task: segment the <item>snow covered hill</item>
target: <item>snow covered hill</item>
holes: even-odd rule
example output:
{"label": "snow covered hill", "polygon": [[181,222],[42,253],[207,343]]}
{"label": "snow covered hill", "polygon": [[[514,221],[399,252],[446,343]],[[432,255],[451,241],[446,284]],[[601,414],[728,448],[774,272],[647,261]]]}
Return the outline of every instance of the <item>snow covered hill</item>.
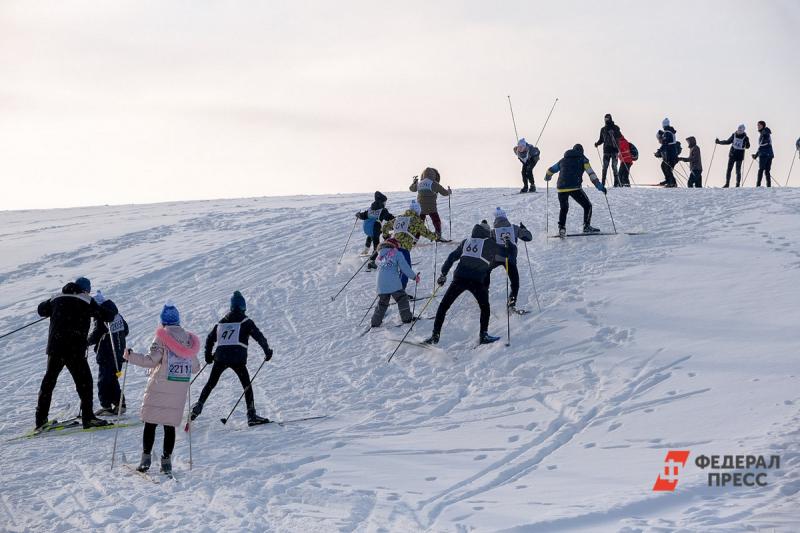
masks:
{"label": "snow covered hill", "polygon": [[[132,328],[129,346],[144,350],[152,337],[159,310],[168,297],[176,302],[189,329],[204,336],[225,310],[232,290],[243,291],[250,312],[276,351],[255,382],[256,403],[261,414],[280,420],[327,413],[328,419],[247,429],[242,405],[226,427],[220,423],[242,391],[233,373],[225,374],[192,432],[194,468],[189,472],[187,435],[179,431],[174,464],[178,481],[155,485],[121,467],[109,470],[113,431],[6,441],[32,428],[36,396],[45,365],[46,324],[39,324],[0,341],[0,430],[3,438],[0,474],[0,531],[496,531],[800,531],[800,363],[798,359],[798,281],[800,277],[800,189],[614,190],[608,193],[617,229],[647,233],[559,240],[545,238],[545,194],[511,195],[508,189],[458,190],[453,197],[453,239],[463,238],[475,222],[504,206],[513,222],[523,221],[536,235],[528,248],[543,312],[511,317],[511,348],[500,343],[476,349],[478,309],[468,294],[453,306],[435,351],[404,344],[390,364],[385,361],[404,331],[392,307],[384,328],[361,337],[358,323],[374,296],[374,273],[361,273],[334,303],[330,299],[359,265],[360,227],[341,266],[336,265],[356,210],[366,208],[372,195],[271,198],[0,213],[0,334],[36,319],[36,304],[80,274],[116,301]],[[780,455],[782,468],[769,470],[767,487],[707,487],[707,472],[694,465],[699,455]],[[668,449],[691,451],[675,492],[652,492]],[[502,270],[494,271],[490,333],[505,335],[505,283]],[[55,392],[51,416],[75,412],[79,404],[70,377],[64,371]],[[424,274],[420,295],[433,291],[435,246],[424,246],[413,252]],[[120,429],[120,447],[128,462],[139,460],[141,427]],[[130,368],[126,390],[133,418],[146,381],[144,369]],[[527,264],[521,252],[521,307],[537,311]],[[608,232],[612,227],[603,197],[592,190],[595,225]],[[389,210],[399,212],[412,197],[408,192],[389,194]],[[418,340],[430,332],[432,321],[422,320],[410,336]],[[250,348],[250,374],[261,364],[260,350]],[[550,194],[550,233],[555,232],[556,197]],[[577,230],[580,210],[573,204],[568,225]],[[450,246],[439,246],[437,264],[441,264]]]}

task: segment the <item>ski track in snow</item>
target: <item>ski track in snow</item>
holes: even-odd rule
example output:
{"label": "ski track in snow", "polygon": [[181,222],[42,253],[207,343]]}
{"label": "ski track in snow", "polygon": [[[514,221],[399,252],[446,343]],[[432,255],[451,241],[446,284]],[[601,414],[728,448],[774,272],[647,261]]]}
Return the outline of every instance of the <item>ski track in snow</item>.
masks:
{"label": "ski track in snow", "polygon": [[[357,323],[374,297],[374,274],[359,274],[334,303],[332,297],[360,265],[363,236],[357,226],[342,265],[335,265],[352,225],[351,213],[369,204],[371,195],[269,198],[1,213],[0,333],[34,320],[36,304],[78,275],[85,275],[119,306],[132,328],[127,345],[146,350],[165,299],[175,300],[187,328],[204,336],[226,309],[232,290],[244,292],[250,313],[276,352],[256,379],[254,390],[258,411],[276,421],[327,413],[323,420],[247,428],[242,404],[226,426],[219,423],[242,392],[233,372],[224,374],[192,430],[193,469],[188,471],[188,440],[179,428],[174,459],[177,480],[155,485],[121,467],[109,472],[113,431],[4,442],[0,497],[0,531],[165,530],[218,531],[692,531],[797,531],[800,488],[798,364],[788,332],[799,319],[789,288],[800,270],[800,190],[611,190],[609,198],[618,230],[648,233],[560,240],[545,237],[545,194],[506,196],[508,189],[455,191],[453,245],[421,246],[411,253],[423,274],[420,295],[433,292],[435,275],[449,251],[498,205],[535,232],[528,246],[543,312],[537,313],[524,250],[519,249],[520,305],[533,313],[511,317],[512,344],[476,347],[478,309],[467,293],[451,309],[436,350],[403,345],[389,365],[386,360],[405,329],[385,327],[361,336]],[[675,494],[652,493],[652,485],[669,448],[691,449],[693,454],[781,454],[783,465],[764,490],[708,488],[698,468],[686,475]],[[30,429],[45,358],[46,326],[40,323],[3,340],[4,363],[0,369],[0,432],[4,440]],[[505,281],[501,268],[493,272],[491,333],[505,336]],[[73,413],[79,403],[66,370],[54,391],[51,418]],[[130,368],[127,385],[128,418],[135,419],[146,379],[144,369]],[[139,460],[142,428],[119,429],[119,448],[129,464]],[[612,230],[603,197],[591,191],[595,227]],[[405,207],[411,194],[393,193],[387,207],[396,214]],[[430,332],[432,321],[419,321],[408,339],[420,340]],[[550,198],[550,233],[556,232],[557,198]],[[261,362],[260,348],[250,347],[251,376]],[[582,211],[573,203],[567,225],[576,229]],[[206,371],[191,389],[195,398],[208,377]],[[396,308],[390,308],[384,325],[397,324]],[[447,235],[447,201],[440,203]],[[154,454],[164,437],[159,428]],[[424,314],[435,314],[436,300]]]}

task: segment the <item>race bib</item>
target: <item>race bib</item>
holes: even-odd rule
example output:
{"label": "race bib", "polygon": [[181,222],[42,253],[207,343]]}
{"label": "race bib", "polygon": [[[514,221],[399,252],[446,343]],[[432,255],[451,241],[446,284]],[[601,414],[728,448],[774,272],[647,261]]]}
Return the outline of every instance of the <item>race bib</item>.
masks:
{"label": "race bib", "polygon": [[123,317],[119,314],[117,314],[112,322],[108,323],[108,329],[111,334],[115,334],[124,331],[124,324]]}
{"label": "race bib", "polygon": [[740,150],[744,150],[744,145],[745,137],[741,137],[734,136],[732,145],[734,149]]}
{"label": "race bib", "polygon": [[166,347],[168,368],[167,377],[167,381],[173,381],[186,382],[190,381],[192,370],[192,359],[187,359],[179,357]]}
{"label": "race bib", "polygon": [[219,323],[217,326],[217,345],[220,346],[243,345],[240,342],[240,334],[241,322],[237,322],[235,323]]}
{"label": "race bib", "polygon": [[393,228],[395,233],[401,233],[410,234],[411,217],[406,216],[400,216],[395,218],[394,224]]}
{"label": "race bib", "polygon": [[503,227],[495,228],[495,239],[497,243],[502,246],[505,246],[504,236],[508,235],[509,239],[509,242],[514,243],[516,242],[516,237],[514,229],[512,225],[511,227]]}
{"label": "race bib", "polygon": [[373,219],[377,220],[380,216],[383,209],[380,209],[374,210],[371,209],[367,211],[367,215],[369,219]]}
{"label": "race bib", "polygon": [[429,179],[425,179],[418,183],[418,191],[426,191],[430,192],[432,190],[433,184],[433,180]]}
{"label": "race bib", "polygon": [[471,238],[465,241],[462,255],[468,257],[472,257],[486,261],[483,257],[483,250],[485,242],[485,239],[477,238]]}

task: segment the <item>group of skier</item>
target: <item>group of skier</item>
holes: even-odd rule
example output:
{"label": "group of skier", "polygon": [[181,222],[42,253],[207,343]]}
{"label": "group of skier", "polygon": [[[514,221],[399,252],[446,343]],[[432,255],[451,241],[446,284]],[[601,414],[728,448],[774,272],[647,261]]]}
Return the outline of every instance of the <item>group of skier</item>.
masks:
{"label": "group of skier", "polygon": [[[142,403],[141,418],[144,423],[142,458],[137,470],[144,472],[150,468],[156,428],[161,424],[165,429],[160,471],[171,476],[171,457],[175,441],[175,429],[183,420],[190,382],[201,370],[197,356],[201,348],[199,338],[181,326],[181,317],[177,308],[169,302],[162,308],[152,343],[146,353],[135,352],[126,346],[129,326],[114,302],[99,291],[92,298],[90,281],[82,276],[74,282],[67,283],[60,293],[38,305],[38,315],[50,319],[47,349],[47,368],[41,383],[35,417],[35,433],[57,428],[60,422],[49,419],[50,401],[59,375],[65,366],[74,380],[81,404],[80,418],[84,429],[99,428],[113,424],[99,416],[118,416],[126,412],[127,407],[119,381],[124,362],[150,369]],[[264,361],[269,361],[273,353],[265,337],[246,313],[246,302],[240,291],[235,291],[230,300],[230,311],[215,324],[206,338],[204,354],[206,365],[212,365],[210,376],[190,414],[190,422],[196,419],[223,372],[230,367],[236,374],[244,390],[248,426],[268,423],[269,419],[259,416],[256,411],[250,376],[246,365],[249,338],[254,339],[264,351]],[[88,346],[93,346],[98,366],[98,395],[101,408],[93,412],[92,374],[86,356]]]}

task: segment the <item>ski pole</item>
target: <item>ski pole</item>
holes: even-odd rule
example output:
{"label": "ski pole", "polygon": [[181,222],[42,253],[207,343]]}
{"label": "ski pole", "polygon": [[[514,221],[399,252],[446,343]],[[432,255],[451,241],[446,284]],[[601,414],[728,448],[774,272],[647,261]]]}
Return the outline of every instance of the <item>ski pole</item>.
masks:
{"label": "ski pole", "polygon": [[245,396],[246,392],[250,389],[253,382],[264,365],[267,360],[262,360],[261,364],[253,376],[248,384],[244,389],[242,393],[233,407],[230,412],[228,416],[219,420],[225,425],[230,417],[233,413],[243,397]]}
{"label": "ski pole", "polygon": [[414,320],[415,314],[415,307],[417,296],[417,291],[418,285],[415,280],[414,293],[412,304],[412,320]]}
{"label": "ski pole", "polygon": [[511,99],[510,95],[507,96],[508,99],[510,111],[511,113],[512,121],[514,129],[516,141],[514,142],[518,142],[519,138],[516,125]]}
{"label": "ski pole", "polygon": [[115,425],[116,425],[115,429],[113,445],[112,451],[111,466],[111,470],[113,470],[115,463],[116,450],[118,438],[119,426],[121,414],[122,398],[124,397],[124,393],[126,382],[127,377],[128,361],[126,360],[124,369],[123,374],[123,381],[121,389],[120,398],[117,408],[117,415]]}
{"label": "ski pole", "polygon": [[537,304],[540,314],[541,312],[541,307],[539,301],[538,295],[535,284],[534,277],[532,271],[531,261],[530,260],[527,247],[527,242],[523,241],[525,246],[526,256],[528,262],[530,275]]}
{"label": "ski pole", "polygon": [[356,217],[355,221],[347,240],[345,245],[341,256],[338,262],[337,261],[337,265],[341,264],[341,260],[342,261],[347,249],[347,247],[354,231],[358,221],[358,218]]}
{"label": "ski pole", "polygon": [[376,296],[372,303],[369,307],[359,323],[358,326],[362,326],[363,322],[377,301],[380,295],[376,295]]}
{"label": "ski pole", "polygon": [[798,155],[798,158],[800,158],[800,148],[798,148],[792,158],[792,163],[791,163],[785,186],[788,186],[788,184],[792,171],[794,164],[794,159],[795,161],[794,155]]}
{"label": "ski pole", "polygon": [[715,152],[716,152],[717,145],[715,142],[711,158],[707,172],[706,181],[706,185],[705,183],[704,187],[708,187],[708,182],[710,178],[711,172],[711,168],[713,164]]}
{"label": "ski pole", "polygon": [[741,187],[745,187],[744,186],[746,182],[755,160],[751,158],[751,161],[746,173],[744,179],[742,180]]}
{"label": "ski pole", "polygon": [[356,276],[364,267],[369,261],[371,257],[368,257],[348,281],[335,295],[331,297],[331,301],[334,301]]}
{"label": "ski pole", "polygon": [[451,202],[451,198],[452,192],[448,197],[448,205],[449,227],[449,239],[452,240],[452,213]]}
{"label": "ski pole", "polygon": [[509,267],[509,262],[508,255],[509,251],[508,242],[506,245],[506,252],[505,267],[507,275],[506,281],[507,303],[506,307],[507,309],[507,340],[506,347],[510,347],[511,343],[510,330],[510,311],[509,300],[510,296],[509,289],[510,278]]}
{"label": "ski pole", "polygon": [[209,366],[207,362],[200,370],[192,379],[190,383],[194,383],[195,380],[200,376],[207,366]]}
{"label": "ski pole", "polygon": [[[411,325],[387,360],[387,363],[391,362],[393,357],[399,349],[402,344],[408,336],[413,329],[417,321],[412,321]],[[420,317],[424,312],[425,310],[435,297],[438,290],[440,288],[438,284],[436,284],[432,294],[429,298],[425,305],[421,308]]]}
{"label": "ski pole", "polygon": [[610,217],[612,222],[612,226],[614,230],[614,233],[617,234],[617,232],[614,221],[609,202],[606,193],[604,193],[604,195],[607,205]]}
{"label": "ski pole", "polygon": [[549,235],[549,180],[547,180],[546,183],[546,235],[550,236]]}
{"label": "ski pole", "polygon": [[0,334],[0,339],[4,338],[24,329],[25,329],[31,326],[47,319],[49,317],[43,317],[39,319],[25,325],[5,334],[1,335]]}
{"label": "ski pole", "polygon": [[191,412],[191,386],[192,382],[190,380],[188,390],[187,415],[187,421],[185,429],[188,433],[189,455],[189,470],[193,469],[192,468],[193,462],[192,453],[192,449]]}
{"label": "ski pole", "polygon": [[539,142],[552,114],[557,102],[558,102],[558,98],[556,97],[548,115],[540,133],[538,137],[534,146],[538,147]]}

